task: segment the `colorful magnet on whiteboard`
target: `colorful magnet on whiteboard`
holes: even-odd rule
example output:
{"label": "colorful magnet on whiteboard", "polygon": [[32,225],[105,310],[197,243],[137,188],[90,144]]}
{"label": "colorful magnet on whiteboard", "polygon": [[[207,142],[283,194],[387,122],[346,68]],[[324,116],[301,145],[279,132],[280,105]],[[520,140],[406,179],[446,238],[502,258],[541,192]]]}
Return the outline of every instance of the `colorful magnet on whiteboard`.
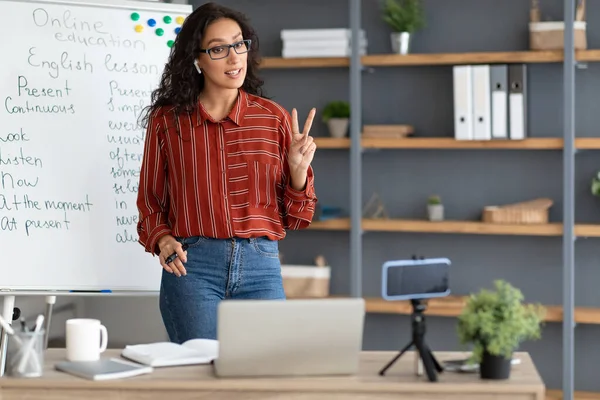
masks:
{"label": "colorful magnet on whiteboard", "polygon": [[170,49],[174,44],[174,41],[173,40],[169,40],[167,43],[167,45]]}
{"label": "colorful magnet on whiteboard", "polygon": [[134,28],[136,32],[141,33],[143,30],[144,29],[142,25],[139,24],[134,27],[136,28]]}
{"label": "colorful magnet on whiteboard", "polygon": [[155,32],[157,36],[162,36],[164,34],[164,30],[161,28],[157,28]]}
{"label": "colorful magnet on whiteboard", "polygon": [[180,25],[183,24],[184,20],[184,17],[180,16],[179,15],[176,19],[176,23]]}
{"label": "colorful magnet on whiteboard", "polygon": [[169,16],[164,16],[163,18],[163,22],[166,24],[170,24],[172,22],[172,18]]}
{"label": "colorful magnet on whiteboard", "polygon": [[138,21],[140,17],[141,16],[137,13],[135,12],[130,15],[132,16],[130,16],[133,21]]}
{"label": "colorful magnet on whiteboard", "polygon": [[181,27],[176,27],[178,28],[175,28],[174,32],[176,33],[174,34],[179,34],[181,30]]}
{"label": "colorful magnet on whiteboard", "polygon": [[149,19],[147,22],[147,23],[150,27],[154,27],[156,25],[156,21],[153,19]]}

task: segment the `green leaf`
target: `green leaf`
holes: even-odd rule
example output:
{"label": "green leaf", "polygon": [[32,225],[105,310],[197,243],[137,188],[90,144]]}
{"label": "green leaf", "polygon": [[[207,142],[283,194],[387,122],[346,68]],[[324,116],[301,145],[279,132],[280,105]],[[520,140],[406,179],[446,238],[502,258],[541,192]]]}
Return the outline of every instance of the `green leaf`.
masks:
{"label": "green leaf", "polygon": [[536,340],[541,338],[541,327],[545,314],[545,310],[541,305],[523,304],[523,296],[520,290],[515,288],[503,280],[494,281],[495,291],[483,289],[478,293],[469,296],[467,303],[458,319],[457,331],[460,343],[465,344],[469,343],[473,344],[473,353],[471,358],[475,362],[480,362],[483,352],[487,350],[490,354],[510,358],[521,342],[528,340]]}
{"label": "green leaf", "polygon": [[325,106],[322,112],[322,120],[325,122],[332,118],[350,118],[350,106],[348,102],[344,101],[332,101]]}
{"label": "green leaf", "polygon": [[384,0],[382,19],[392,28],[394,32],[414,32],[424,26],[424,18],[421,0]]}

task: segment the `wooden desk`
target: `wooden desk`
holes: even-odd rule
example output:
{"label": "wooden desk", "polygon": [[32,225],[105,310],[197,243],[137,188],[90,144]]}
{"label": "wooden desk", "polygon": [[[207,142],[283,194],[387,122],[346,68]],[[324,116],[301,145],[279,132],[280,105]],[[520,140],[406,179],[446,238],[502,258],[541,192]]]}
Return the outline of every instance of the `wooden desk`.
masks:
{"label": "wooden desk", "polygon": [[[140,400],[161,400],[165,399],[188,400],[194,399],[241,400],[314,400],[318,399],[337,400],[392,400],[404,399],[431,400],[435,399],[456,400],[478,399],[543,400],[545,387],[529,355],[525,353],[516,354],[522,359],[521,365],[515,366],[508,381],[483,381],[475,374],[445,372],[439,375],[439,382],[429,383],[425,376],[420,377],[414,376],[414,354],[408,352],[382,377],[377,373],[397,352],[362,352],[360,371],[357,376],[337,377],[328,377],[221,379],[214,377],[211,366],[193,366],[156,368],[154,373],[132,378],[97,382],[86,380],[55,371],[53,365],[64,358],[64,349],[51,349],[46,352],[44,376],[39,378],[16,378],[4,377],[0,379],[0,400],[42,399],[47,400],[92,400],[96,399],[109,400],[123,399]],[[464,353],[443,353],[435,353],[439,360],[462,357]],[[103,357],[119,356],[120,350],[108,350]]]}

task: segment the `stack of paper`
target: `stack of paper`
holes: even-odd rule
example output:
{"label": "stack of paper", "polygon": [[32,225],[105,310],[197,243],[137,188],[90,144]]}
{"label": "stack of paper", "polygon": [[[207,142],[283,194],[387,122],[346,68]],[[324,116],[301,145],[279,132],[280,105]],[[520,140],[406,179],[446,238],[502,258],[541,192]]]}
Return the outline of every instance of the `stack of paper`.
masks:
{"label": "stack of paper", "polygon": [[[344,28],[333,28],[329,29],[294,29],[281,31],[281,38],[283,43],[282,54],[282,58],[309,57],[349,57],[352,52],[352,30]],[[360,55],[366,55],[367,41],[365,31],[361,29],[360,34]]]}

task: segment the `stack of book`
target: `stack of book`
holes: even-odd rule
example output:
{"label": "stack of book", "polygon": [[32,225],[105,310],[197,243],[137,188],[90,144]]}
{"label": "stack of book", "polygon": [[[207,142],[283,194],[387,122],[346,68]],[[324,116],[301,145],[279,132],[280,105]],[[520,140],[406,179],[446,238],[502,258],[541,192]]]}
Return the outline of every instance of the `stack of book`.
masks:
{"label": "stack of book", "polygon": [[[352,52],[352,30],[345,28],[332,28],[330,29],[293,29],[281,31],[282,46],[282,58],[309,57],[349,57]],[[366,55],[367,41],[365,31],[361,29],[360,34],[360,55]]]}

